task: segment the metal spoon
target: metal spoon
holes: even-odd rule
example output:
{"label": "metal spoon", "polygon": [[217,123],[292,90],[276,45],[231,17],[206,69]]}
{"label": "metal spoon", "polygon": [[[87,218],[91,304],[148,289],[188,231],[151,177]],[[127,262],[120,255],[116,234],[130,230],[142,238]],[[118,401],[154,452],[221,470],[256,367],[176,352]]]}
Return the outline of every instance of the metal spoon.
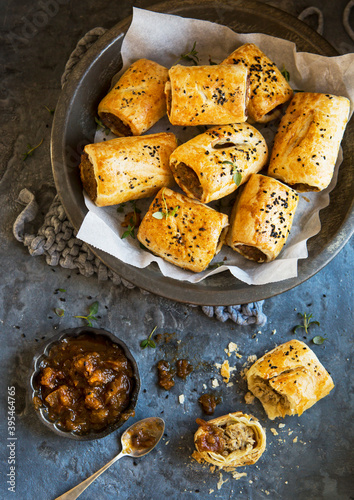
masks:
{"label": "metal spoon", "polygon": [[164,432],[165,424],[161,418],[155,417],[150,417],[137,422],[128,428],[121,437],[122,449],[120,453],[99,470],[84,481],[59,497],[54,500],[74,500],[79,497],[84,490],[99,476],[114,463],[124,456],[128,456],[137,458],[147,454],[158,444]]}

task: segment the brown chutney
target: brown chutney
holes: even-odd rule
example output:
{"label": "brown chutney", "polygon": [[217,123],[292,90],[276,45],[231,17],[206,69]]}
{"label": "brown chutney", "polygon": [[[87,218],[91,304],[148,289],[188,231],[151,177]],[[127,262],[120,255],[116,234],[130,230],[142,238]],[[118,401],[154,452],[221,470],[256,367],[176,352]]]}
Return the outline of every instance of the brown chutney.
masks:
{"label": "brown chutney", "polygon": [[60,429],[78,434],[85,434],[91,431],[99,432],[119,420],[125,420],[134,415],[134,411],[125,411],[129,406],[131,395],[135,386],[135,379],[132,365],[124,353],[122,348],[103,335],[96,335],[86,332],[76,337],[67,336],[51,348],[48,355],[40,364],[40,370],[35,379],[35,385],[38,389],[38,395],[33,398],[35,408],[45,408],[50,421],[55,422]]}

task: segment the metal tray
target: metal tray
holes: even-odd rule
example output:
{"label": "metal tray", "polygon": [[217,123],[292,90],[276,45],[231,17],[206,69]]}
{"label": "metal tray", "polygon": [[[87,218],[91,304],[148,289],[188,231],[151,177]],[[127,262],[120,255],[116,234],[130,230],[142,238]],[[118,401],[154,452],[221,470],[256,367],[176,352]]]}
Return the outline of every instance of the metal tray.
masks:
{"label": "metal tray", "polygon": [[[159,295],[176,301],[201,305],[235,305],[262,300],[284,292],[302,283],[328,264],[343,247],[351,236],[354,225],[353,196],[354,141],[349,140],[353,137],[354,119],[348,124],[343,141],[344,160],[340,168],[337,185],[331,193],[329,206],[320,212],[322,227],[321,232],[308,241],[308,258],[298,262],[298,277],[279,282],[258,286],[245,284],[226,272],[211,276],[197,285],[164,277],[155,263],[142,270],[124,263],[102,251],[91,248],[98,258],[123,278],[137,286]],[[80,227],[87,210],[84,202],[78,168],[81,152],[85,144],[92,142],[96,128],[93,118],[96,114],[98,103],[108,90],[112,76],[119,70],[121,64],[120,51],[124,36],[131,22],[131,16],[116,25],[102,36],[87,52],[74,69],[60,96],[54,117],[51,141],[51,154],[53,173],[58,193],[67,215],[76,230]],[[330,44],[305,24],[287,13],[267,5],[251,0],[175,0],[159,3],[149,9],[154,11],[207,20],[225,25],[238,32],[261,32],[294,42],[299,50],[329,56],[339,55]]]}

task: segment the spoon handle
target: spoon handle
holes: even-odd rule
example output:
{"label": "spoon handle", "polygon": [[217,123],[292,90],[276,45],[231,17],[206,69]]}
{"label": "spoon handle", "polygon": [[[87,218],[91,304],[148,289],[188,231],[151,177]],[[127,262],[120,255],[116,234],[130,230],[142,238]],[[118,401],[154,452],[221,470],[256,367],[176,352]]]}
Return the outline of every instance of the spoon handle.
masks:
{"label": "spoon handle", "polygon": [[98,477],[107,469],[119,459],[126,455],[126,453],[122,451],[109,462],[100,469],[85,480],[70,490],[54,500],[73,500],[77,499],[86,488]]}

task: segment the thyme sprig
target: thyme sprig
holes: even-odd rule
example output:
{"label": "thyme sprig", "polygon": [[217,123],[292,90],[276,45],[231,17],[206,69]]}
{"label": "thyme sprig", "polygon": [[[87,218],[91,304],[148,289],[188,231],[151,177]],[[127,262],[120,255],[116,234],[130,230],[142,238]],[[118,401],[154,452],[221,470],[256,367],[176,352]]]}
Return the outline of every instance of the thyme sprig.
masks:
{"label": "thyme sprig", "polygon": [[193,62],[194,65],[198,65],[199,63],[199,58],[198,53],[196,50],[196,41],[195,41],[191,50],[188,52],[184,54],[181,54],[179,59],[177,60],[175,64],[179,63],[181,60],[185,60],[191,62]]}
{"label": "thyme sprig", "polygon": [[157,219],[161,219],[175,216],[176,215],[179,208],[180,208],[179,205],[178,205],[172,209],[174,210],[168,210],[168,208],[167,203],[164,194],[165,189],[162,192],[162,199],[164,204],[165,210],[163,211],[158,211],[153,213],[152,216]]}
{"label": "thyme sprig", "polygon": [[45,105],[44,104],[44,108],[52,115],[54,115],[55,109],[55,108],[52,109]]}
{"label": "thyme sprig", "polygon": [[87,316],[81,315],[76,315],[73,317],[83,319],[87,321],[87,325],[91,327],[93,326],[92,323],[93,320],[96,321],[99,319],[95,316],[97,314],[99,305],[98,301],[94,301],[89,308],[89,313]]}
{"label": "thyme sprig", "polygon": [[230,161],[224,161],[221,163],[225,164],[229,164],[232,165],[233,169],[232,170],[232,178],[237,187],[241,184],[242,180],[242,175],[237,169],[237,168],[236,164]]}
{"label": "thyme sprig", "polygon": [[103,123],[99,118],[95,117],[95,121],[98,126],[98,128],[103,130],[105,134],[105,135],[109,135],[110,131],[110,129],[106,127]]}
{"label": "thyme sprig", "polygon": [[281,73],[287,82],[291,81],[290,80],[290,75],[289,70],[288,72],[284,65],[283,64],[283,67],[281,71]]}
{"label": "thyme sprig", "polygon": [[23,157],[23,161],[26,161],[27,157],[32,156],[35,150],[39,147],[40,147],[44,140],[44,138],[42,138],[42,139],[39,143],[39,144],[33,147],[32,146],[32,145],[28,143],[27,145],[27,149],[26,153],[24,153]]}
{"label": "thyme sprig", "polygon": [[[128,238],[126,237],[130,236],[135,239],[135,229],[139,226],[140,222],[140,215],[141,211],[137,206],[136,208],[135,200],[131,202],[133,208],[133,212],[128,213],[126,216],[126,220],[121,224],[123,227],[127,227],[127,230],[122,234],[121,239]],[[117,210],[118,212],[118,207]]]}
{"label": "thyme sprig", "polygon": [[300,328],[304,328],[306,335],[309,333],[308,330],[311,326],[315,324],[319,326],[320,326],[320,323],[319,322],[315,320],[311,321],[311,320],[313,316],[312,314],[308,314],[305,312],[304,314],[300,313],[298,313],[303,319],[303,324],[297,325],[293,328],[293,332],[296,333],[296,331]]}
{"label": "thyme sprig", "polygon": [[150,334],[145,340],[141,341],[140,346],[143,349],[148,348],[146,347],[156,348],[156,343],[151,338],[157,328],[157,326],[156,325]]}

